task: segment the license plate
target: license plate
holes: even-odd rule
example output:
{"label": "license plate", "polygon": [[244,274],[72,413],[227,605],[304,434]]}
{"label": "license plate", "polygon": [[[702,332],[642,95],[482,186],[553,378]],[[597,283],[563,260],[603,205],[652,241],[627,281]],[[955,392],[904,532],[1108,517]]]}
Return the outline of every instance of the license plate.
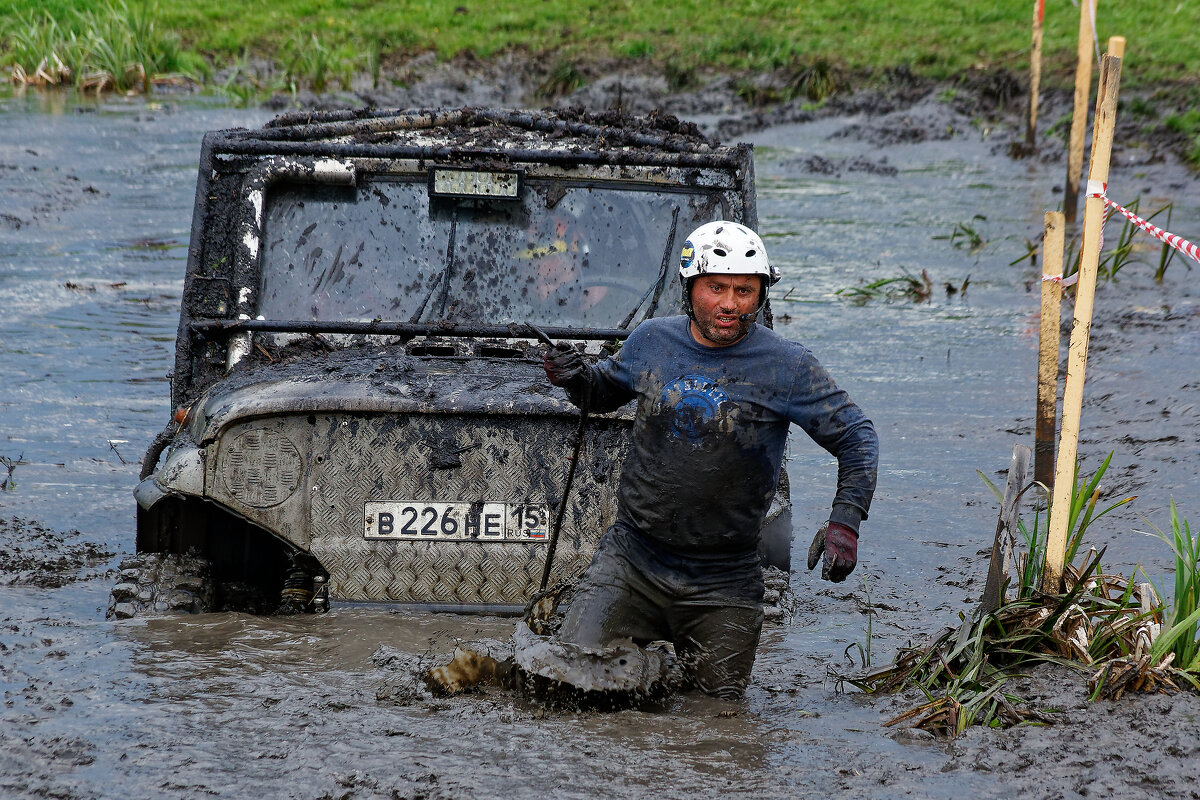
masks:
{"label": "license plate", "polygon": [[365,505],[364,538],[369,540],[482,541],[548,541],[551,512],[549,504],[489,502],[470,503],[462,502],[447,503],[406,501],[368,501]]}

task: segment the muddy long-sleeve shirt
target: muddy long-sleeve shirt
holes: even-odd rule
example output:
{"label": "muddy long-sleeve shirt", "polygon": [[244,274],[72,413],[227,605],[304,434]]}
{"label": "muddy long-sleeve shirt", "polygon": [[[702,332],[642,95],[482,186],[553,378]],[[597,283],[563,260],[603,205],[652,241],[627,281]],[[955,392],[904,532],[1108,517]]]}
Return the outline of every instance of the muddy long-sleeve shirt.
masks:
{"label": "muddy long-sleeve shirt", "polygon": [[[756,323],[738,343],[724,347],[705,347],[693,339],[686,316],[646,320],[636,328],[616,355],[591,367],[588,377],[589,409],[600,413],[613,410],[637,398],[632,450],[621,472],[617,520],[675,551],[686,553],[745,553],[757,549],[759,530],[774,494],[785,451],[789,424],[796,424],[838,460],[838,477],[831,518],[855,528],[867,514],[876,483],[879,442],[872,424],[807,349]],[[582,382],[571,389],[572,401],[582,402]]]}

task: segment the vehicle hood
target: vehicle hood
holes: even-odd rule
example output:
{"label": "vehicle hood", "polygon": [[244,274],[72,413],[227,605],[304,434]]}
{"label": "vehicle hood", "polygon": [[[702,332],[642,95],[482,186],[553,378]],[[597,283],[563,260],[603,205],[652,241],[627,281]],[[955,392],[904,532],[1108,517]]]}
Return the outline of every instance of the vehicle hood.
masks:
{"label": "vehicle hood", "polygon": [[302,359],[287,363],[259,364],[235,372],[209,389],[188,418],[193,440],[202,445],[211,441],[230,423],[260,416],[331,412],[366,413],[474,414],[520,416],[575,416],[578,412],[563,390],[548,384],[541,362],[503,359],[419,357],[390,353],[332,354],[324,359]]}

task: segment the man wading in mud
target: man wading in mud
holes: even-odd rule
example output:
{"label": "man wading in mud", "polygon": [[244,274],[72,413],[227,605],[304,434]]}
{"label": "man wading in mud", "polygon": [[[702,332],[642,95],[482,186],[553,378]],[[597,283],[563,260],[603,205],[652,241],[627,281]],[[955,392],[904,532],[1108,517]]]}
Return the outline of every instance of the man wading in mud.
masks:
{"label": "man wading in mud", "polygon": [[789,424],[794,423],[839,460],[838,481],[829,519],[819,528],[809,554],[810,570],[823,555],[822,577],[838,583],[856,566],[859,523],[866,518],[877,479],[878,440],[872,424],[804,347],[754,322],[779,274],[769,263],[760,237],[742,225],[720,221],[698,227],[682,248],[680,272],[686,316],[650,319],[637,326],[616,356],[589,367],[576,349],[560,344],[546,353],[545,368],[550,382],[566,389],[574,404],[605,413],[637,398],[632,450],[621,473],[616,522],[604,536],[579,585],[559,633],[561,641],[595,649],[629,637],[641,645],[656,640],[672,641],[690,684],[721,698],[739,698],[748,683],[763,620],[763,582],[757,540],[781,470]]}

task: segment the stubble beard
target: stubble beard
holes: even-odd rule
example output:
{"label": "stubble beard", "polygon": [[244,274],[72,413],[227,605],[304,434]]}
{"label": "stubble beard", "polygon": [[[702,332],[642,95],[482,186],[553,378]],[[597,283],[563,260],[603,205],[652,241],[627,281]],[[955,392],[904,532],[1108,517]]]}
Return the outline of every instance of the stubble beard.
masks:
{"label": "stubble beard", "polygon": [[747,320],[739,319],[736,327],[727,329],[718,327],[715,323],[715,317],[711,319],[704,319],[697,313],[696,324],[702,336],[708,341],[721,345],[729,345],[735,343],[746,335],[754,321],[753,317]]}

